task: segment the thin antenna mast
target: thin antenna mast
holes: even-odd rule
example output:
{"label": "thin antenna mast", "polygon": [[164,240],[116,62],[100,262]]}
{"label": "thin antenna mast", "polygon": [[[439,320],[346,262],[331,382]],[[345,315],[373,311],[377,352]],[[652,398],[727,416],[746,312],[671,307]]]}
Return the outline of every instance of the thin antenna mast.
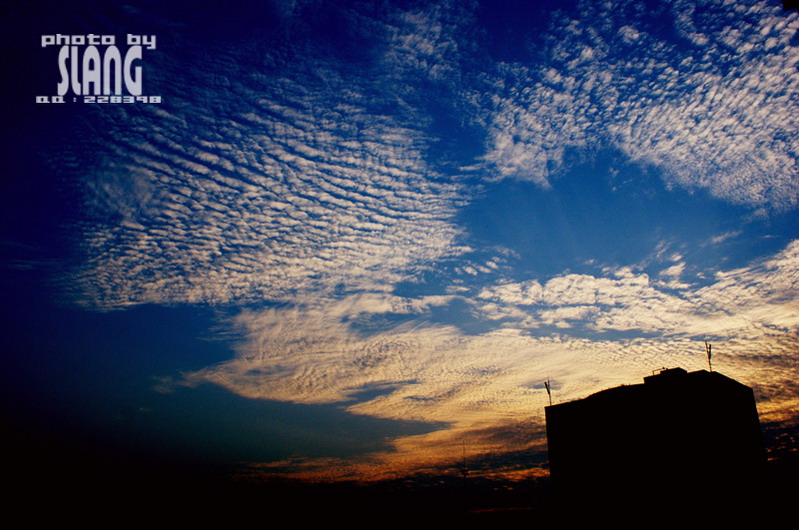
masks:
{"label": "thin antenna mast", "polygon": [[549,404],[551,407],[552,403],[552,400],[550,382],[548,378],[544,383],[549,399]]}
{"label": "thin antenna mast", "polygon": [[711,361],[712,353],[711,351],[713,346],[706,341],[703,342],[705,342],[707,358],[710,373],[711,371],[712,373],[712,365]]}

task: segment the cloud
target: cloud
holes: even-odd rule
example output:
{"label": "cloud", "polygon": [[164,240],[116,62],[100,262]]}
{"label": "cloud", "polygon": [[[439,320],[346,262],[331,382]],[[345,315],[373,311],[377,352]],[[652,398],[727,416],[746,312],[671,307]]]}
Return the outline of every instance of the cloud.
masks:
{"label": "cloud", "polygon": [[469,2],[456,4],[450,1],[429,4],[422,9],[394,13],[387,26],[389,38],[383,59],[390,68],[394,77],[407,84],[407,75],[414,75],[435,82],[449,84],[460,81],[461,75],[459,60],[461,53],[458,32],[463,31],[472,23],[470,13],[473,8]]}
{"label": "cloud", "polygon": [[[500,330],[477,336],[464,336],[458,329],[419,319],[364,337],[348,324],[368,312],[395,310],[416,313],[418,305],[398,298],[378,296],[321,303],[316,306],[241,312],[234,322],[243,337],[234,359],[188,374],[177,384],[192,385],[212,383],[249,398],[287,401],[295,403],[337,403],[352,413],[399,420],[413,420],[447,425],[430,433],[391,440],[393,451],[366,455],[347,462],[326,462],[306,463],[310,466],[322,465],[328,474],[347,475],[357,469],[365,476],[382,476],[388,472],[417,472],[452,460],[452,447],[459,447],[466,435],[472,452],[482,454],[508,450],[507,442],[486,434],[516,421],[540,430],[545,393],[541,384],[545,370],[557,377],[567,371],[572,382],[563,385],[567,392],[570,384],[584,391],[587,380],[595,382],[596,373],[583,344],[568,344],[556,338],[535,339],[515,330]],[[515,442],[514,449],[542,443],[539,437]],[[378,390],[374,396],[364,399],[364,391]]]}
{"label": "cloud", "polygon": [[79,225],[86,260],[72,277],[76,299],[85,305],[104,309],[144,303],[237,303],[255,300],[284,300],[303,292],[384,290],[446,256],[459,254],[459,229],[450,221],[462,197],[461,189],[440,179],[422,157],[427,141],[419,128],[376,109],[385,103],[369,95],[362,79],[349,79],[336,72],[300,64],[283,66],[293,72],[290,79],[243,72],[221,59],[206,66],[207,72],[195,72],[208,94],[227,93],[226,109],[202,103],[205,92],[187,94],[186,100],[169,107],[149,109],[125,117],[125,129],[110,128],[96,169],[84,177],[93,217]]}
{"label": "cloud", "polygon": [[487,309],[490,314],[496,313],[496,306],[511,306],[526,311],[525,325],[534,328],[559,321],[564,324],[572,321],[595,331],[620,331],[635,330],[642,333],[710,335],[747,331],[751,333],[760,326],[788,331],[799,326],[799,309],[795,303],[799,290],[799,241],[794,241],[778,254],[746,267],[717,273],[714,283],[701,288],[673,280],[682,274],[685,264],[681,261],[660,271],[661,280],[627,267],[606,270],[606,275],[570,274],[555,277],[542,285],[536,279],[485,287],[476,298],[491,302]]}
{"label": "cloud", "polygon": [[[377,293],[322,300],[300,306],[243,311],[231,322],[242,338],[234,359],[187,374],[176,385],[216,384],[245,397],[309,404],[337,404],[351,413],[389,419],[421,421],[442,426],[429,433],[392,439],[392,450],[336,461],[306,461],[299,472],[315,477],[339,478],[356,473],[376,479],[392,473],[413,473],[453,464],[459,453],[452,449],[467,440],[474,455],[490,455],[533,448],[542,443],[543,408],[548,402],[543,380],[551,379],[555,402],[579,398],[604,388],[639,382],[642,376],[662,366],[681,366],[691,370],[707,368],[703,340],[714,343],[714,366],[730,376],[757,388],[761,416],[777,420],[793,416],[799,399],[793,386],[779,383],[797,377],[796,353],[799,349],[799,307],[795,306],[799,275],[799,244],[797,240],[778,253],[743,268],[717,273],[716,281],[703,287],[672,288],[629,268],[607,269],[604,277],[568,274],[542,284],[534,280],[487,287],[476,296],[407,298]],[[456,298],[488,313],[493,324],[483,332],[467,334],[457,326],[437,323],[433,309],[451,304]],[[356,324],[375,315],[406,315],[405,319],[364,334]],[[525,426],[518,438],[496,437],[512,425]],[[581,330],[588,327],[595,333],[587,337]]]}
{"label": "cloud", "polygon": [[[401,420],[417,420],[442,425],[430,433],[389,439],[391,449],[337,461],[309,459],[289,473],[315,478],[336,479],[351,477],[376,478],[445,469],[457,464],[464,441],[475,459],[520,450],[531,450],[543,444],[543,407],[548,403],[542,381],[553,380],[555,402],[577,399],[607,387],[640,382],[642,376],[661,366],[682,366],[692,370],[706,368],[702,341],[681,337],[653,339],[593,340],[555,336],[535,338],[520,330],[504,329],[467,337],[451,327],[399,327],[376,336],[361,338],[336,321],[316,319],[317,315],[277,313],[269,316],[249,315],[250,332],[236,359],[187,375],[183,383],[194,385],[210,382],[247,397],[307,403],[337,403],[351,413]],[[799,398],[778,382],[796,377],[795,363],[788,360],[797,340],[786,334],[776,338],[768,355],[754,355],[751,349],[763,346],[750,340],[714,342],[717,365],[724,373],[748,384],[760,383],[759,392],[769,400],[760,402],[761,416],[777,419],[792,415]],[[502,432],[511,425],[525,426],[515,439],[487,434]],[[373,398],[358,400],[364,390],[379,390]],[[537,466],[533,458],[525,466],[530,474]]]}
{"label": "cloud", "polygon": [[[494,177],[533,181],[545,188],[562,169],[568,149],[616,148],[634,162],[658,170],[667,184],[694,190],[701,189],[720,199],[758,209],[782,211],[796,207],[799,189],[796,178],[799,140],[795,95],[799,89],[798,54],[791,41],[799,26],[797,14],[783,12],[778,5],[749,1],[741,11],[739,3],[707,2],[708,9],[696,10],[693,2],[658,3],[645,11],[636,10],[637,1],[598,4],[583,2],[578,18],[559,17],[553,24],[542,66],[518,63],[499,66],[487,132],[485,161],[493,168]],[[667,37],[672,26],[680,38]]]}
{"label": "cloud", "polygon": [[[252,47],[253,58],[223,50],[174,84],[180,88],[169,105],[111,109],[99,136],[96,162],[80,177],[86,190],[85,215],[76,224],[83,259],[65,280],[78,304],[97,310],[141,304],[208,303],[248,307],[223,324],[241,335],[233,359],[159,383],[158,390],[211,383],[248,398],[307,404],[335,404],[354,414],[442,425],[433,432],[391,440],[393,450],[345,461],[325,459],[264,465],[268,470],[286,464],[312,475],[339,478],[425,470],[452,462],[465,438],[476,455],[541,448],[546,379],[552,380],[556,401],[578,398],[606,387],[640,381],[641,375],[666,364],[701,370],[705,365],[703,339],[711,338],[725,373],[758,387],[768,401],[763,412],[776,418],[796,412],[796,389],[779,383],[797,379],[799,242],[748,266],[720,272],[702,285],[687,283],[688,260],[662,244],[648,265],[618,266],[583,274],[563,272],[546,280],[530,276],[499,282],[511,269],[510,253],[469,247],[456,216],[475,191],[433,163],[438,137],[423,101],[460,109],[485,136],[483,166],[460,160],[458,167],[482,168],[488,180],[515,178],[548,188],[567,166],[568,151],[614,148],[636,163],[657,169],[668,185],[706,191],[723,200],[765,210],[785,210],[797,206],[797,54],[789,40],[797,28],[797,17],[761,3],[748,3],[746,16],[728,2],[706,12],[679,1],[642,14],[631,1],[601,4],[585,3],[577,20],[558,14],[542,39],[544,63],[487,64],[481,73],[465,72],[462,61],[473,52],[461,37],[470,16],[448,4],[392,14],[385,23],[370,19],[361,31],[382,35],[365,61],[346,65],[309,46],[293,53]],[[397,286],[435,270],[441,283],[418,296],[399,296]],[[468,309],[446,321],[440,314],[458,304]],[[728,231],[709,242],[714,245],[738,234]],[[364,13],[347,12],[346,19],[366,21]]]}
{"label": "cloud", "polygon": [[[83,176],[90,218],[79,221],[84,261],[67,280],[74,299],[86,306],[107,309],[145,303],[236,303],[258,300],[289,301],[299,294],[389,290],[443,259],[468,252],[454,217],[471,194],[463,184],[436,171],[429,155],[437,141],[429,128],[432,116],[425,110],[422,77],[445,89],[435,100],[466,111],[485,128],[487,177],[531,180],[546,188],[564,167],[567,150],[614,146],[634,162],[658,168],[667,184],[708,191],[721,199],[767,210],[783,210],[796,205],[797,115],[792,96],[797,87],[797,56],[789,41],[799,24],[796,16],[758,3],[747,7],[746,17],[727,3],[702,12],[681,1],[641,14],[628,2],[617,2],[612,15],[609,6],[586,4],[576,20],[557,14],[544,41],[542,65],[498,63],[476,77],[462,68],[480,55],[462,36],[473,24],[470,10],[445,3],[418,10],[390,10],[384,21],[348,10],[345,18],[371,37],[380,59],[366,66],[373,77],[312,50],[302,49],[290,57],[257,47],[262,63],[276,65],[280,75],[263,73],[224,49],[216,60],[193,69],[190,78],[175,80],[185,95],[171,105],[130,111],[100,137],[96,168]],[[664,38],[664,19],[685,42]],[[458,271],[469,277],[488,269],[465,264]],[[671,275],[674,289],[681,287],[678,277]]]}

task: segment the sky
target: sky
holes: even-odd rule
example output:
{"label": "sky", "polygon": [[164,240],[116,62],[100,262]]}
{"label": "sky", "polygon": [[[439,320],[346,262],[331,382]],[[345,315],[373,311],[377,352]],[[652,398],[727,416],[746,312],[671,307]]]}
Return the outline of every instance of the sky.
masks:
{"label": "sky", "polygon": [[[330,481],[452,473],[466,457],[475,472],[513,480],[547,475],[544,408],[549,402],[568,401],[620,384],[635,384],[659,368],[708,369],[705,341],[713,345],[712,368],[754,388],[761,421],[779,431],[799,424],[799,15],[775,0],[358,2],[309,0],[141,2],[7,2],[1,7],[4,117],[0,236],[3,336],[2,411],[12,426],[47,430],[57,438],[74,432],[96,444],[227,466],[242,474]],[[65,42],[44,46],[43,36],[112,35],[123,57],[130,47],[126,35],[156,37],[138,56],[142,101],[98,103],[69,83],[62,104],[55,99],[63,68],[87,89],[81,66],[89,45],[74,42],[67,61],[58,58]]]}

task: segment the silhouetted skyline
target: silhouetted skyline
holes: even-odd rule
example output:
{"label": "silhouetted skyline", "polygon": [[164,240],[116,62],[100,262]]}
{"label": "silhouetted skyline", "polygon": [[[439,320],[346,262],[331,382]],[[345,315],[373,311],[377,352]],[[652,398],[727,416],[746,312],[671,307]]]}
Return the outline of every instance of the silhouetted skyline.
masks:
{"label": "silhouetted skyline", "polygon": [[766,457],[755,398],[752,389],[720,373],[703,370],[688,372],[681,368],[670,368],[645,377],[642,384],[624,385],[600,391],[582,399],[546,407],[549,464],[553,483],[564,502],[597,502],[608,510],[621,509],[633,505],[640,509],[653,509],[659,506],[699,505],[714,502],[755,504],[756,487],[765,479]]}

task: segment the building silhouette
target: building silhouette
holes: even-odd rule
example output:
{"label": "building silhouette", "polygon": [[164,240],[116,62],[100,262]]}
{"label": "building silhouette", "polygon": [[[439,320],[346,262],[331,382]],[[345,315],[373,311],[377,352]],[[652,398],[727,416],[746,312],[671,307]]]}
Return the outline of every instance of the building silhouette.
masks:
{"label": "building silhouette", "polygon": [[645,377],[643,384],[625,385],[601,391],[582,399],[548,406],[545,410],[550,468],[552,483],[561,500],[587,502],[609,507],[632,503],[645,509],[664,504],[700,506],[717,500],[745,502],[756,486],[766,460],[753,389],[719,373],[702,370],[689,373],[681,368],[673,368]]}

